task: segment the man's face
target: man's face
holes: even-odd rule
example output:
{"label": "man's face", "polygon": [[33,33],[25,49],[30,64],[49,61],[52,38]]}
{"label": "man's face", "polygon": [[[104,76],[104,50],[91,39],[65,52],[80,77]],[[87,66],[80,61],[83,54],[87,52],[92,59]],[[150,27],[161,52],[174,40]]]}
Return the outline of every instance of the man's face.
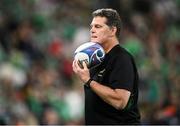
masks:
{"label": "man's face", "polygon": [[94,17],[92,21],[90,27],[91,25],[90,34],[92,43],[93,42],[97,42],[101,44],[102,44],[108,41],[112,36],[112,32],[110,28],[106,23],[106,20],[108,20],[104,17],[96,16],[98,17]]}

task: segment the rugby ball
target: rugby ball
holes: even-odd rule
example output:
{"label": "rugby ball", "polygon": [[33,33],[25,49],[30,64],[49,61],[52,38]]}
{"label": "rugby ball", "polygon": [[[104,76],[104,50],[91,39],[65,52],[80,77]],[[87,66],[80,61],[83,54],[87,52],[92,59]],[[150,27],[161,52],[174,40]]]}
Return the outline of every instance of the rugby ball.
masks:
{"label": "rugby ball", "polygon": [[81,45],[75,50],[74,55],[74,59],[79,61],[78,62],[78,63],[81,68],[83,68],[82,63],[84,62],[86,63],[88,68],[91,68],[98,65],[104,60],[105,56],[105,52],[101,45],[95,42],[87,42]]}

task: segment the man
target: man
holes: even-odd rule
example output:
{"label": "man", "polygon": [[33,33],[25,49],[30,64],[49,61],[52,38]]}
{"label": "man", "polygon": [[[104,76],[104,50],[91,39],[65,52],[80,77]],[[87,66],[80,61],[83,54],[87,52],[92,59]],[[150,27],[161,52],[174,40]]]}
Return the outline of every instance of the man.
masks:
{"label": "man", "polygon": [[99,66],[89,69],[83,61],[83,68],[78,67],[78,61],[74,61],[72,66],[74,71],[82,81],[85,85],[85,123],[89,125],[94,124],[117,124],[115,125],[122,124],[140,124],[140,115],[138,109],[137,103],[138,97],[138,76],[135,64],[133,59],[129,53],[124,49],[120,46],[118,40],[121,28],[121,20],[119,15],[116,10],[110,9],[99,9],[93,12],[93,19],[90,26],[91,26],[90,32],[91,36],[91,41],[99,43],[104,49],[106,54],[103,62]]}

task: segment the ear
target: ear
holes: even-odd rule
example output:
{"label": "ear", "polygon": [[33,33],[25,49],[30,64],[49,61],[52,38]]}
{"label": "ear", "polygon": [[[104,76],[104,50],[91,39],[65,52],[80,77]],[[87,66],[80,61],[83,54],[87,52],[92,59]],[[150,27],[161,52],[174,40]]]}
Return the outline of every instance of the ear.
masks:
{"label": "ear", "polygon": [[117,28],[113,26],[111,28],[111,36],[116,36]]}

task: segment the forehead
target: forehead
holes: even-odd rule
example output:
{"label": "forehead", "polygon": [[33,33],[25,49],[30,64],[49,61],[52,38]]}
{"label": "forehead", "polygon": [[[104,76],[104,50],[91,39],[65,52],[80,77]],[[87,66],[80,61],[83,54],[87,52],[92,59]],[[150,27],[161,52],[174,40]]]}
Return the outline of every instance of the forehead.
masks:
{"label": "forehead", "polygon": [[91,24],[91,25],[98,24],[102,25],[106,25],[106,23],[107,19],[104,17],[97,16],[93,18]]}

